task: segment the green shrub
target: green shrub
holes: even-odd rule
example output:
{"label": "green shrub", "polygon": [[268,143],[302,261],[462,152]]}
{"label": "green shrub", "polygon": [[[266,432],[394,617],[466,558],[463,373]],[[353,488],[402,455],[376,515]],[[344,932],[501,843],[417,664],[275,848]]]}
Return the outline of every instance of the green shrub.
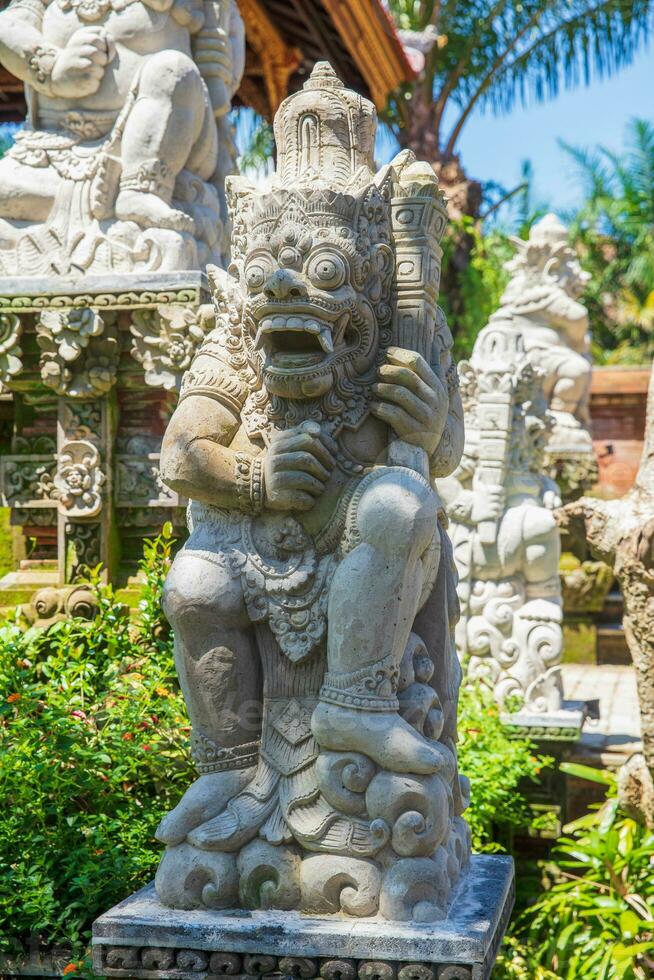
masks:
{"label": "green shrub", "polygon": [[12,539],[10,521],[10,512],[9,508],[0,508],[0,577],[13,568],[13,558]]}
{"label": "green shrub", "polygon": [[[566,836],[559,839],[554,854],[554,866],[547,869],[556,882],[518,919],[494,975],[500,980],[552,976],[561,980],[641,980],[654,976],[654,834],[620,811],[616,797],[616,776],[565,763],[562,768],[569,773],[604,783],[608,789],[605,804],[565,828]],[[526,964],[526,972],[520,973],[520,960]]]}
{"label": "green shrub", "polygon": [[108,587],[95,583],[100,609],[95,621],[65,620],[46,631],[33,628],[25,632],[10,622],[0,628],[0,797],[0,949],[8,952],[37,933],[46,945],[71,946],[76,955],[85,948],[93,918],[152,877],[161,850],[152,835],[163,813],[175,804],[193,775],[184,745],[188,724],[172,663],[170,636],[159,606],[160,587],[170,560],[171,537],[168,527],[157,541],[147,542],[143,567],[146,578],[138,615],[132,623]]}
{"label": "green shrub", "polygon": [[471,804],[465,814],[472,833],[473,849],[478,852],[504,851],[511,832],[537,826],[538,819],[534,815],[522,790],[527,782],[538,783],[541,770],[553,762],[547,757],[537,756],[535,746],[529,739],[513,737],[502,721],[491,691],[482,684],[462,685],[459,706],[459,769],[471,781]]}

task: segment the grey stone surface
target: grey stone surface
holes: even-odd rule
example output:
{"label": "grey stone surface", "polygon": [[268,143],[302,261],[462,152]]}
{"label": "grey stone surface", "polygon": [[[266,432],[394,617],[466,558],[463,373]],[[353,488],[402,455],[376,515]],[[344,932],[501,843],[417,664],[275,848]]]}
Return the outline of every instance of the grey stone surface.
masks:
{"label": "grey stone surface", "polygon": [[[93,925],[94,964],[97,972],[109,976],[207,976],[208,970],[182,973],[177,970],[142,970],[140,958],[146,950],[192,951],[266,955],[276,957],[319,957],[448,965],[460,964],[470,969],[460,975],[475,979],[488,977],[513,906],[514,874],[512,858],[495,855],[475,855],[454,893],[446,919],[428,924],[383,921],[379,916],[355,919],[342,914],[311,916],[289,911],[179,911],[162,906],[151,884],[100,917]],[[123,963],[131,950],[134,954],[127,972],[107,965],[112,950],[121,949]]]}
{"label": "grey stone surface", "polygon": [[[199,296],[208,297],[208,284],[206,274],[197,269],[176,272],[134,273],[118,273],[84,276],[24,276],[0,277],[0,308],[9,307],[19,312],[55,306],[75,305],[78,297],[124,297],[123,306],[139,305],[138,297],[142,296],[145,304],[145,294],[177,293],[183,290],[195,290]],[[118,306],[122,303],[110,301],[101,305]],[[148,306],[157,301],[157,297],[150,297]]]}
{"label": "grey stone surface", "polygon": [[501,718],[504,723],[515,729],[528,731],[535,736],[557,740],[576,740],[580,735],[586,717],[586,713],[583,702],[564,702],[559,710],[540,713],[533,711],[523,710],[512,713],[502,713]]}

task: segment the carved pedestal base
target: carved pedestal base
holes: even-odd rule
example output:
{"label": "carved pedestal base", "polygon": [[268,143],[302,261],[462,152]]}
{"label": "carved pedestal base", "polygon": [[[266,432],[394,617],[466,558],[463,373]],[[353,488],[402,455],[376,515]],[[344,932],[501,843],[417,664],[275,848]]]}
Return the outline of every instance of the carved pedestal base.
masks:
{"label": "carved pedestal base", "polygon": [[559,710],[539,713],[534,711],[523,710],[512,713],[504,712],[501,716],[503,723],[509,727],[515,736],[526,736],[539,741],[576,742],[580,736],[584,722],[588,716],[587,702],[565,701]]}
{"label": "carved pedestal base", "polygon": [[292,912],[270,911],[241,912],[183,911],[167,909],[158,900],[151,884],[96,920],[93,929],[94,971],[105,977],[215,980],[293,977],[330,980],[488,980],[513,907],[514,875],[512,858],[502,856],[476,855],[454,894],[448,915],[443,921],[426,925],[381,921],[376,917],[354,920],[342,915],[315,917]]}

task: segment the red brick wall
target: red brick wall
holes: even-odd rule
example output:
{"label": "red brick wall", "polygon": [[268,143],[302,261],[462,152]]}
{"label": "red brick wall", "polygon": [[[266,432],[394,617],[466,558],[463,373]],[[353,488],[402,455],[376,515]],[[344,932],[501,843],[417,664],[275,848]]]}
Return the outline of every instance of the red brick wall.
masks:
{"label": "red brick wall", "polygon": [[632,485],[637,471],[642,449],[645,421],[645,410],[650,368],[594,367],[590,406],[591,412],[593,441],[599,464],[600,478],[593,492],[605,497],[621,497]]}

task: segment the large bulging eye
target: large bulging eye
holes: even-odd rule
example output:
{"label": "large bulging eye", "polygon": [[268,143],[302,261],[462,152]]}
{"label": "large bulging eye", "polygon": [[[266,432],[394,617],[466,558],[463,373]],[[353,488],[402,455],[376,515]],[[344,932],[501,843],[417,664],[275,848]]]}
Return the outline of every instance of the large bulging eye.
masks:
{"label": "large bulging eye", "polygon": [[326,289],[336,289],[345,282],[347,275],[346,263],[337,252],[323,251],[310,258],[307,270],[308,276],[316,287]]}
{"label": "large bulging eye", "polygon": [[263,256],[257,256],[250,260],[246,266],[245,271],[245,280],[247,287],[250,292],[259,292],[263,287],[272,270],[272,260]]}

